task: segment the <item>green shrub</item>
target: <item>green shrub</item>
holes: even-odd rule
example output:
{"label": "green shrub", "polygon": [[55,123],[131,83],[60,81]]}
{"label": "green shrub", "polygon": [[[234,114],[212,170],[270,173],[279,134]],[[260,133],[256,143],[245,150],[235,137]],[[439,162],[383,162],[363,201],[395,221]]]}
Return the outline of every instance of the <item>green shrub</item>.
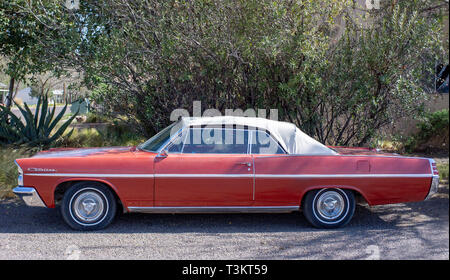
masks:
{"label": "green shrub", "polygon": [[449,112],[448,108],[443,110],[434,112],[434,113],[427,114],[424,121],[421,122],[417,125],[420,131],[419,135],[421,140],[427,140],[437,135],[442,136],[446,134],[448,135],[449,123]]}
{"label": "green shrub", "polygon": [[430,113],[426,114],[422,120],[417,124],[418,132],[410,137],[406,138],[404,146],[406,151],[410,152],[436,149],[448,151],[449,147],[449,112],[448,108],[443,110]]}
{"label": "green shrub", "polygon": [[94,112],[89,112],[87,115],[87,117],[85,123],[104,123],[109,121],[109,118],[104,115],[99,114]]}

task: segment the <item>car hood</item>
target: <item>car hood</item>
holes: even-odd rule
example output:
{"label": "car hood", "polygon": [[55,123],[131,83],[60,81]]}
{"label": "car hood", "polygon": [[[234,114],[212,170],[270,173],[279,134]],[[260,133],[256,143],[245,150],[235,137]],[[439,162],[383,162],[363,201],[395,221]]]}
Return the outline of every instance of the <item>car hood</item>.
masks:
{"label": "car hood", "polygon": [[102,147],[100,148],[55,148],[40,152],[33,156],[32,158],[51,158],[72,157],[88,157],[103,156],[101,157],[113,156],[115,157],[123,155],[129,155],[132,151],[133,148],[127,147]]}

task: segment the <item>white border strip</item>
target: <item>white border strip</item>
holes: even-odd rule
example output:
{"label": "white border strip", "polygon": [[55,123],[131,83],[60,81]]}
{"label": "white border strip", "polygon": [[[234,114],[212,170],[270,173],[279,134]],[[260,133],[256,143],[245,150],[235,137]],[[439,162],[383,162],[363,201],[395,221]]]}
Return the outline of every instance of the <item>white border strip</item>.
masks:
{"label": "white border strip", "polygon": [[97,177],[106,178],[158,178],[253,178],[253,176],[256,178],[431,178],[433,174],[254,174],[182,174],[111,174],[97,174],[75,173],[29,173],[23,175],[32,176],[66,177],[92,177],[99,178]]}

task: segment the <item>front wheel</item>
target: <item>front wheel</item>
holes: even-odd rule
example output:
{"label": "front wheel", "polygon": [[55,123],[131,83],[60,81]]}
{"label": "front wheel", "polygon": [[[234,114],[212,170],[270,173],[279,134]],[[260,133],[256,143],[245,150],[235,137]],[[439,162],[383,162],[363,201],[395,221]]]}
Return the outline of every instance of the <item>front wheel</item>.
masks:
{"label": "front wheel", "polygon": [[306,218],[314,227],[321,228],[337,228],[345,225],[352,219],[355,209],[355,199],[352,191],[333,188],[314,190],[307,193],[304,202],[303,211]]}
{"label": "front wheel", "polygon": [[109,225],[114,219],[117,207],[115,197],[109,188],[99,183],[93,182],[81,182],[74,185],[68,190],[65,193],[62,202],[61,209],[61,213],[65,222],[72,228],[78,230],[95,230],[102,229]]}

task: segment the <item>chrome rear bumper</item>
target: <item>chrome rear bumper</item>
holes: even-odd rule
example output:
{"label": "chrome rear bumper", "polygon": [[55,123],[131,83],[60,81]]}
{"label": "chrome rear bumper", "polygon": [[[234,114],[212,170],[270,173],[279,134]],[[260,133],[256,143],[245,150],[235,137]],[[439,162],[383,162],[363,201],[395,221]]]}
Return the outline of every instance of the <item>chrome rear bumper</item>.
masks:
{"label": "chrome rear bumper", "polygon": [[27,187],[17,186],[17,187],[13,189],[14,195],[15,194],[23,200],[27,206],[36,207],[46,207],[46,206],[35,189],[31,187]]}
{"label": "chrome rear bumper", "polygon": [[429,192],[425,199],[426,200],[430,199],[435,193],[437,193],[439,185],[439,175],[433,175],[431,184]]}

